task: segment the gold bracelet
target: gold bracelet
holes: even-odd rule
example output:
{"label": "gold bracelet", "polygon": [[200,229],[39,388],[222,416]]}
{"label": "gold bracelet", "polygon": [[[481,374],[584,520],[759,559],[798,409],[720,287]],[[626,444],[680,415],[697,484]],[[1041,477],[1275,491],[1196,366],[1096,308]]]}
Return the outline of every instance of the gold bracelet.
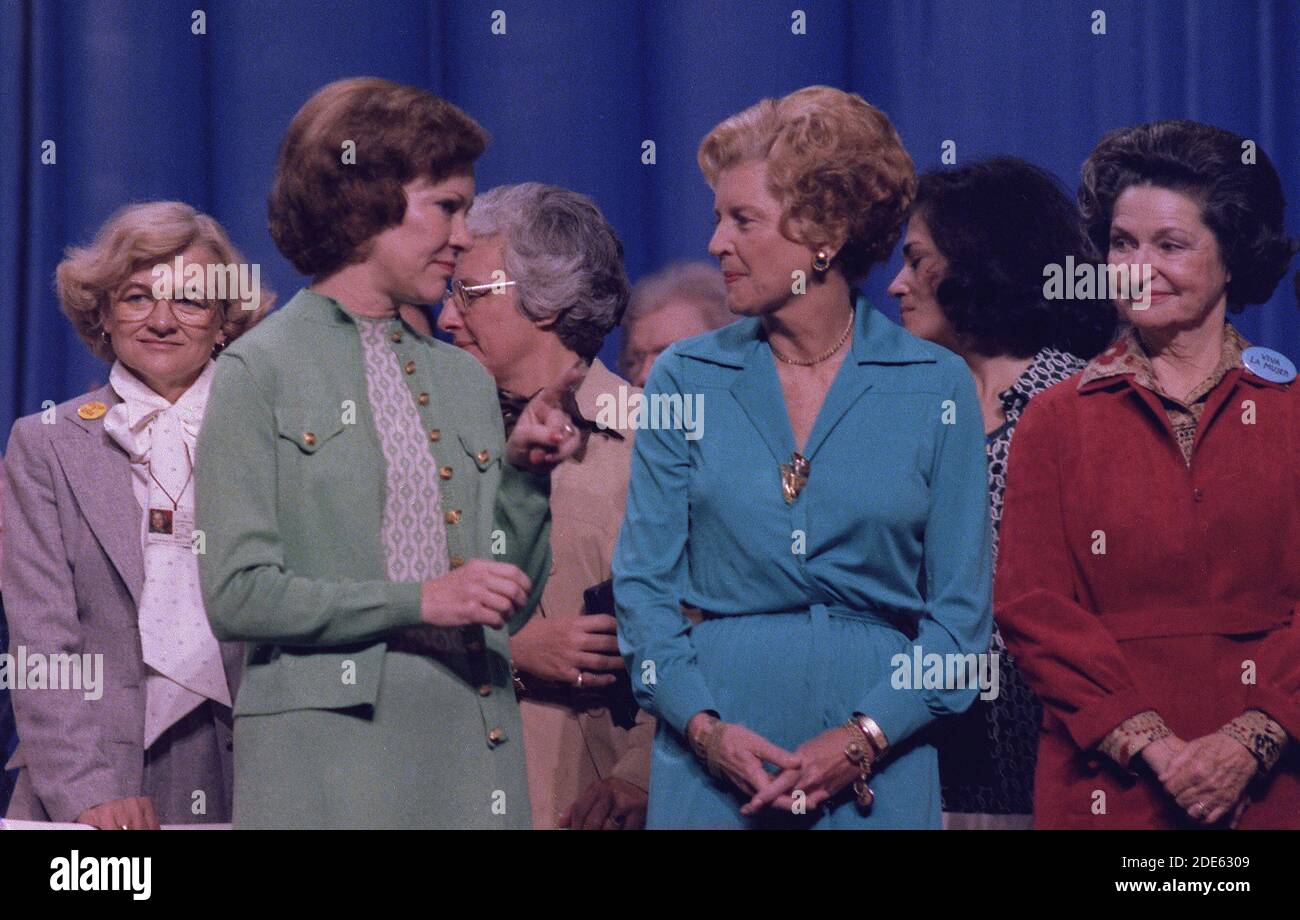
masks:
{"label": "gold bracelet", "polygon": [[883,731],[875,720],[861,713],[855,712],[853,716],[853,720],[866,736],[871,744],[877,759],[883,756],[888,747],[888,741]]}
{"label": "gold bracelet", "polygon": [[860,776],[852,785],[859,806],[864,809],[869,808],[874,803],[874,794],[868,785],[875,759],[874,749],[864,729],[855,720],[851,719],[844,724],[852,736],[844,751],[845,755],[859,770]]}

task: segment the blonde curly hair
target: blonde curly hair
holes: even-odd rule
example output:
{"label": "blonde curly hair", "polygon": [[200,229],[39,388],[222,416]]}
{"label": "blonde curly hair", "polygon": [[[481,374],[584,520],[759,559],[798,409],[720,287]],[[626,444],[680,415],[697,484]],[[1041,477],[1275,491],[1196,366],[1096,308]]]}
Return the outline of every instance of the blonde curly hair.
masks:
{"label": "blonde curly hair", "polygon": [[[156,201],[126,205],[107,220],[87,247],[69,247],[55,273],[55,287],[63,309],[85,345],[95,355],[111,364],[117,357],[111,341],[104,334],[106,317],[115,297],[130,276],[145,267],[165,263],[192,247],[204,248],[216,264],[240,264],[245,261],[217,220],[180,201]],[[245,309],[241,301],[230,299],[218,301],[223,312],[222,330],[229,345],[270,311],[276,296],[266,287],[261,288],[257,309]]]}
{"label": "blonde curly hair", "polygon": [[800,242],[816,247],[844,241],[832,264],[851,282],[864,278],[872,266],[887,259],[896,244],[917,188],[914,164],[888,117],[857,95],[827,86],[810,86],[778,99],[765,99],[715,126],[702,141],[698,153],[699,166],[712,187],[723,170],[747,160],[766,161],[771,192],[782,202],[781,232],[792,239],[789,223],[800,219],[806,229]]}

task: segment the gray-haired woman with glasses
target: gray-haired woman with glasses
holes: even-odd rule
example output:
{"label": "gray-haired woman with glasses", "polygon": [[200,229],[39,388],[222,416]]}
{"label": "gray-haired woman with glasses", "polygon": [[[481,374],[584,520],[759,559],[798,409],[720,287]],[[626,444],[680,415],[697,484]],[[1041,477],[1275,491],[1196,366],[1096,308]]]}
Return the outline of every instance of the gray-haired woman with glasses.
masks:
{"label": "gray-haired woman with glasses", "polygon": [[457,344],[480,361],[496,379],[507,428],[524,400],[564,369],[579,363],[587,369],[568,411],[583,436],[582,448],[553,471],[551,495],[553,569],[535,613],[524,623],[512,623],[511,655],[520,678],[520,705],[534,827],[540,828],[633,829],[644,825],[654,720],[635,706],[618,651],[611,592],[604,592],[625,501],[632,447],[632,431],[617,426],[599,410],[641,392],[607,369],[596,356],[608,332],[618,324],[630,297],[618,236],[589,197],[563,188],[529,183],[495,188],[478,197],[466,221],[474,243],[461,257],[438,324]]}

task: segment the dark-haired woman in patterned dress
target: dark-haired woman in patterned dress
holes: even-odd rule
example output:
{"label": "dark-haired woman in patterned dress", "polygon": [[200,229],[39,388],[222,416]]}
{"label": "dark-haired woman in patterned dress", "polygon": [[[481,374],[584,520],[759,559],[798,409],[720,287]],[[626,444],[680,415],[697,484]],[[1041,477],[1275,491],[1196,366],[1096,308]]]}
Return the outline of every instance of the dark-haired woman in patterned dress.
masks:
{"label": "dark-haired woman in patterned dress", "polygon": [[[985,420],[995,567],[1008,453],[1017,422],[1030,398],[1078,372],[1108,344],[1115,328],[1115,311],[1107,302],[1044,299],[1044,268],[1073,257],[1076,264],[1083,262],[1077,209],[1053,176],[1023,161],[1004,157],[922,176],[904,242],[904,265],[888,290],[899,299],[902,323],[911,333],[949,348],[965,359],[975,377]],[[998,655],[998,695],[977,700],[970,710],[936,725],[946,828],[1029,828],[1032,822],[1033,782],[1041,708],[1014,664],[996,627],[990,650]],[[1008,232],[1008,228],[1031,228],[1031,233]]]}

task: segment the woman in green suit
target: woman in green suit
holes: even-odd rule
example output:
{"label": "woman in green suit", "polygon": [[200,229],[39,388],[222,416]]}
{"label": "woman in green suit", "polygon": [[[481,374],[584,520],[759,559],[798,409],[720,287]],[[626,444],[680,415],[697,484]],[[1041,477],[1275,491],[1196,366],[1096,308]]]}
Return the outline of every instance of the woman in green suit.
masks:
{"label": "woman in green suit", "polygon": [[534,604],[548,560],[548,471],[575,449],[578,435],[559,405],[573,372],[534,398],[506,444],[494,384],[474,358],[416,331],[398,316],[399,305],[437,302],[469,237],[463,220],[474,195],[473,163],[485,148],[486,134],[467,114],[425,91],[373,78],[356,78],[323,87],[295,116],[282,146],[270,202],[270,228],[279,250],[313,280],[258,331],[226,351],[218,363],[210,411],[198,444],[195,476],[202,590],[216,636],[249,642],[247,669],[234,711],[236,827],[529,827],[530,813],[520,728],[504,624]]}

